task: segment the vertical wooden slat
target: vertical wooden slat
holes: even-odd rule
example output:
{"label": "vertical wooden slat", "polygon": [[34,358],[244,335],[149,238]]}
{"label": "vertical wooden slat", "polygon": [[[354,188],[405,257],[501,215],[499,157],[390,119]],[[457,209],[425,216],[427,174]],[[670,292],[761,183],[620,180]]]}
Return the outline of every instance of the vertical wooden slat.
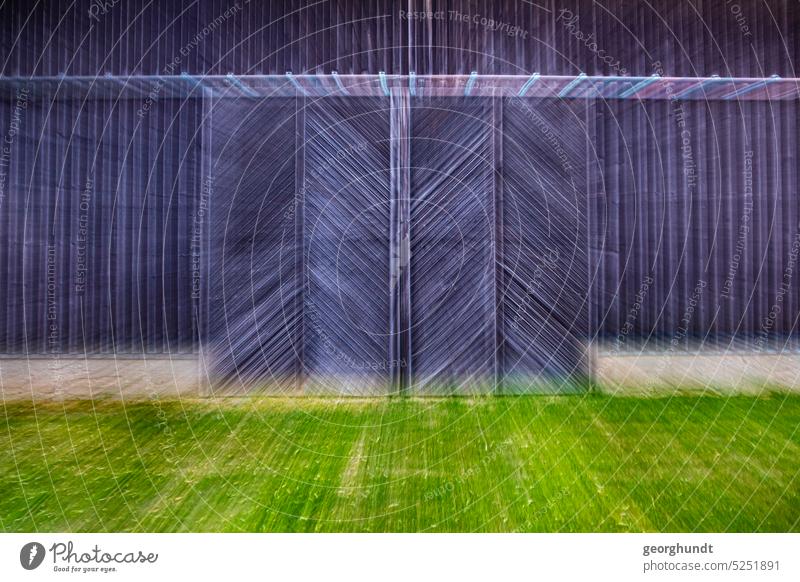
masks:
{"label": "vertical wooden slat", "polygon": [[305,172],[306,110],[307,103],[305,96],[296,96],[295,101],[295,165],[294,169],[295,185],[294,198],[292,204],[294,211],[295,237],[294,241],[295,267],[294,276],[297,280],[298,289],[295,296],[295,313],[299,321],[295,347],[296,353],[296,379],[298,392],[303,392],[304,388],[306,372],[305,367],[305,296],[307,289],[305,230]]}
{"label": "vertical wooden slat", "polygon": [[504,229],[505,212],[504,214],[503,125],[504,100],[502,95],[498,90],[492,100],[492,147],[494,187],[493,185],[494,243],[493,271],[495,280],[493,303],[495,307],[495,315],[494,319],[495,333],[493,350],[495,367],[494,378],[494,392],[499,393],[502,389],[502,383],[505,366],[503,344],[505,340],[505,317],[503,313],[504,302],[503,297],[506,290],[506,281],[503,266],[503,242],[505,238]]}
{"label": "vertical wooden slat", "polygon": [[412,370],[411,351],[411,324],[410,251],[411,142],[410,138],[411,112],[408,89],[404,88],[394,88],[391,98],[390,138],[391,142],[390,163],[391,196],[390,205],[390,313],[390,361],[392,368],[391,375],[394,391],[401,393],[408,389]]}

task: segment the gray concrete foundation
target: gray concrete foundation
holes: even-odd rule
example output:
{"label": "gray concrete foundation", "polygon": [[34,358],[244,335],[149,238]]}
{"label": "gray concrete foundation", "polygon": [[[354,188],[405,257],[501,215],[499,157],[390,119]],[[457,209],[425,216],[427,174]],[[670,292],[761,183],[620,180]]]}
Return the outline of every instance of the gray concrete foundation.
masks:
{"label": "gray concrete foundation", "polygon": [[653,353],[627,354],[596,354],[594,361],[594,380],[602,391],[613,394],[658,395],[679,391],[710,391],[728,394],[758,394],[775,390],[800,392],[800,354],[794,352],[780,353],[742,352]]}
{"label": "gray concrete foundation", "polygon": [[61,356],[0,357],[0,396],[5,400],[40,398],[59,399],[77,398],[128,397],[144,398],[157,396],[163,398],[195,397],[204,395],[208,392],[201,360],[198,356],[148,356],[105,357]]}
{"label": "gray concrete foundation", "polygon": [[[232,396],[240,393],[220,386],[216,391],[211,388],[202,358],[197,355],[173,355],[169,356],[132,356],[102,357],[62,356],[0,357],[0,398],[4,400],[91,398],[113,397],[122,398],[191,398],[211,396]],[[675,353],[644,352],[640,353],[610,353],[594,349],[591,358],[594,382],[602,392],[624,395],[657,396],[682,391],[709,391],[726,394],[759,394],[776,390],[800,393],[800,353],[711,352]],[[331,383],[311,380],[304,390],[276,391],[265,385],[240,394],[277,394],[288,396],[331,394]],[[358,395],[382,396],[387,392],[370,386],[358,391]]]}

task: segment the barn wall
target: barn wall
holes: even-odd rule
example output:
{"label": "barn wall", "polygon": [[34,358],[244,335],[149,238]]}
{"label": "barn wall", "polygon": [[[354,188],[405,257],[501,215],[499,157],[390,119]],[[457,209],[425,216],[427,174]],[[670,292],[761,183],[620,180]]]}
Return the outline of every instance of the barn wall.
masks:
{"label": "barn wall", "polygon": [[[3,152],[0,209],[2,288],[5,300],[0,319],[3,354],[162,354],[198,351],[201,336],[214,357],[210,373],[225,382],[272,383],[283,393],[303,387],[302,376],[316,378],[316,391],[376,392],[372,382],[386,383],[391,368],[390,329],[389,99],[372,99],[364,112],[348,100],[325,100],[305,110],[305,101],[245,99],[38,101],[23,94],[2,104],[4,133],[12,142]],[[411,107],[410,190],[413,198],[410,272],[413,291],[411,345],[416,380],[426,391],[463,382],[491,385],[493,374],[562,377],[586,368],[583,349],[591,336],[604,354],[740,348],[758,352],[797,347],[800,283],[796,277],[800,238],[796,158],[800,131],[796,102],[504,100],[499,108],[485,100],[424,98]],[[478,205],[461,207],[447,189],[468,192]],[[452,152],[430,147],[450,127]],[[341,298],[334,292],[345,282],[353,286]],[[450,221],[461,234],[448,243]],[[444,345],[457,336],[459,349]],[[310,273],[302,287],[298,273]]]}
{"label": "barn wall", "polygon": [[193,351],[197,338],[198,270],[193,259],[199,254],[194,228],[202,190],[199,172],[201,102],[164,99],[151,102],[139,99],[117,101],[35,100],[22,90],[14,101],[0,101],[0,128],[3,138],[0,197],[0,354],[48,353],[176,353]]}
{"label": "barn wall", "polygon": [[478,3],[467,0],[283,1],[203,0],[180,2],[169,0],[78,0],[74,2],[11,0],[0,6],[0,54],[5,55],[1,71],[4,75],[144,75],[189,73],[196,74],[276,74],[308,72],[372,73],[463,74],[476,70],[481,74],[571,74],[575,73],[649,75],[660,65],[665,76],[797,76],[794,66],[800,53],[800,4],[792,0],[732,3],[726,0],[672,0],[597,2],[590,0],[506,0]]}
{"label": "barn wall", "polygon": [[595,104],[596,138],[592,153],[603,173],[592,177],[592,262],[595,299],[594,326],[608,351],[638,351],[643,349],[738,348],[765,350],[796,347],[800,309],[800,281],[797,277],[800,230],[797,158],[799,131],[797,102],[663,101],[619,101]]}

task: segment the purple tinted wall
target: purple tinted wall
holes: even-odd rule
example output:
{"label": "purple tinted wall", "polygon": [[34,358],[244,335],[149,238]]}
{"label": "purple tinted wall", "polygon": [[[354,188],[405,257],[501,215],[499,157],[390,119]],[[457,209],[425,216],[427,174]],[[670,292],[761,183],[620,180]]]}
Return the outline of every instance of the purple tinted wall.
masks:
{"label": "purple tinted wall", "polygon": [[800,244],[800,210],[797,203],[798,187],[797,153],[799,132],[797,102],[665,101],[618,101],[595,104],[593,153],[603,174],[593,176],[590,218],[592,227],[593,281],[596,301],[594,327],[612,350],[672,347],[683,349],[689,346],[779,348],[788,341],[795,346],[800,305],[800,283],[795,275]]}
{"label": "purple tinted wall", "polygon": [[274,1],[212,0],[177,2],[166,0],[79,0],[75,2],[11,0],[0,6],[0,54],[5,54],[0,72],[8,76],[77,75],[236,74],[331,73],[366,73],[469,74],[472,70],[484,74],[558,74],[651,75],[660,62],[663,76],[798,76],[795,67],[800,51],[800,5],[792,0],[732,3],[725,0],[673,0],[596,2],[589,0],[471,2],[467,0],[401,1],[396,0],[299,2],[295,0]]}

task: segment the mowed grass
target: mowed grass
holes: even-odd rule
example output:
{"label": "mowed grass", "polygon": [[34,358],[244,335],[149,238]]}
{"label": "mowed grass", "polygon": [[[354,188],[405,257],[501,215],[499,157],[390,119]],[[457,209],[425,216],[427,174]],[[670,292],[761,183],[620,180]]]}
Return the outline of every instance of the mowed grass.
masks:
{"label": "mowed grass", "polygon": [[485,531],[800,531],[800,396],[778,394],[761,397],[686,396],[648,399],[587,394],[564,396],[428,399],[247,399],[121,402],[112,400],[26,404],[8,402],[0,406],[0,529],[7,531],[254,531],[306,532]]}

